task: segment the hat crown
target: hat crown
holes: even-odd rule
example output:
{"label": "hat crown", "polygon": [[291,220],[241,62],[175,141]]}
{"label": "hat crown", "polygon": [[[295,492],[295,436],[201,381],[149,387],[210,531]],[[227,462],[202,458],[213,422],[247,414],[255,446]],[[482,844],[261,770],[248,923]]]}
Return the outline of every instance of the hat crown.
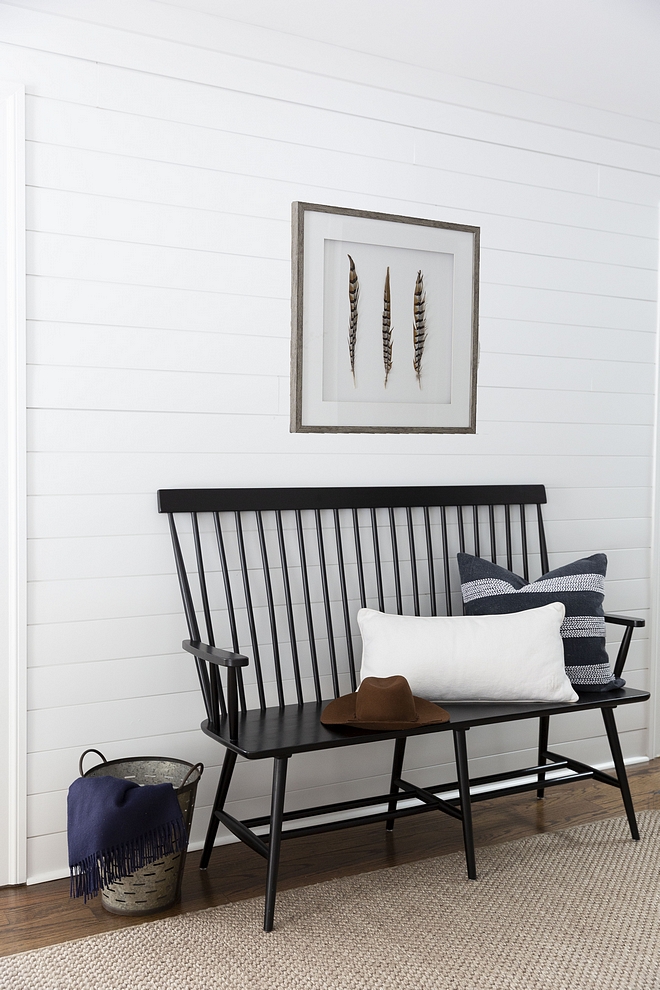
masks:
{"label": "hat crown", "polygon": [[414,698],[408,682],[402,675],[394,675],[386,678],[368,677],[363,680],[357,692],[355,706],[355,720],[362,722],[417,722],[418,718]]}

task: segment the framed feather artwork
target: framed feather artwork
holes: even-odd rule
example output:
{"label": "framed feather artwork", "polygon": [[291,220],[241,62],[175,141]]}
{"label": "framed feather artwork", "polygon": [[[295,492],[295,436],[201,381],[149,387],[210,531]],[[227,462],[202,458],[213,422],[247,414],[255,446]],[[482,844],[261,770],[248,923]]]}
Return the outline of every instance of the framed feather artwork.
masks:
{"label": "framed feather artwork", "polygon": [[479,227],[298,202],[293,203],[291,432],[347,433],[476,433],[476,394],[478,347]]}

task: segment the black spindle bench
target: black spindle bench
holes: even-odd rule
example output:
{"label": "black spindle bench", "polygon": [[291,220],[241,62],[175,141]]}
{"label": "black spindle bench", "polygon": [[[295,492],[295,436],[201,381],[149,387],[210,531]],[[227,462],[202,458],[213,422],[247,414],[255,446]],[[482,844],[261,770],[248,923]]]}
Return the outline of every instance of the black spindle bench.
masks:
{"label": "black spindle bench", "polygon": [[[614,715],[616,706],[647,701],[649,693],[627,687],[604,694],[581,694],[577,704],[446,703],[452,721],[411,730],[382,732],[335,728],[320,724],[319,716],[328,700],[357,689],[359,679],[356,613],[360,606],[415,616],[462,612],[455,556],[458,550],[489,558],[531,579],[550,570],[541,509],[547,497],[542,485],[512,486],[159,490],[158,511],[168,514],[189,637],[182,646],[194,656],[207,717],[201,729],[226,749],[201,863],[206,869],[220,822],[267,861],[264,930],[272,930],[281,840],[383,820],[390,831],[396,818],[438,810],[462,822],[468,877],[477,879],[470,802],[534,789],[541,798],[546,787],[590,778],[620,788],[633,840],[639,836]],[[390,792],[385,794],[287,812],[283,811],[288,760],[295,754],[385,740],[394,742]],[[466,733],[472,727],[532,718],[539,719],[538,761],[536,766],[469,779]],[[600,708],[617,775],[547,750],[550,716]],[[407,736],[452,731],[458,781],[421,788],[401,778]],[[239,754],[248,760],[274,759],[271,814],[241,821],[224,811],[236,759]],[[645,625],[642,619],[607,614],[606,619],[625,628],[614,667],[617,676],[622,672],[634,628]],[[296,821],[325,816],[324,823],[282,828]],[[270,826],[266,836],[254,832],[260,826]],[[454,789],[459,797],[441,797]],[[363,812],[347,819],[348,810]],[[217,648],[217,639],[232,649]]]}

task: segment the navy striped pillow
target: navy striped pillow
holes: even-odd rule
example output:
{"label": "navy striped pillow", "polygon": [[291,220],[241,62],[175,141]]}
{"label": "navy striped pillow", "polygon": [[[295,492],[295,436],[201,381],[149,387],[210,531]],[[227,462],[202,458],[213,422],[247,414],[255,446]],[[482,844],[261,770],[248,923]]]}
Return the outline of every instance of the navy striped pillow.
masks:
{"label": "navy striped pillow", "polygon": [[600,692],[623,687],[626,681],[613,676],[605,645],[605,621],[602,607],[607,560],[605,554],[596,554],[556,569],[529,583],[519,576],[487,560],[460,552],[457,556],[465,614],[474,615],[512,613],[558,601],[565,605],[566,614],[561,630],[564,646],[566,674],[577,691]]}

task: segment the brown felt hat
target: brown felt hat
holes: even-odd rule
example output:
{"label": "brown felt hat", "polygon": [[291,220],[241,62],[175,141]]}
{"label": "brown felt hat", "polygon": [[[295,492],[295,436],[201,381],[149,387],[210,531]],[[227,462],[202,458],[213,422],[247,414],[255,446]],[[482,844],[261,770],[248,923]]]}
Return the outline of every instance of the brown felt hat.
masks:
{"label": "brown felt hat", "polygon": [[395,730],[419,727],[430,724],[447,722],[451,718],[444,709],[429,701],[413,696],[408,681],[401,674],[384,678],[368,677],[363,680],[358,691],[331,701],[321,714],[321,723],[329,725],[340,725],[377,730]]}

